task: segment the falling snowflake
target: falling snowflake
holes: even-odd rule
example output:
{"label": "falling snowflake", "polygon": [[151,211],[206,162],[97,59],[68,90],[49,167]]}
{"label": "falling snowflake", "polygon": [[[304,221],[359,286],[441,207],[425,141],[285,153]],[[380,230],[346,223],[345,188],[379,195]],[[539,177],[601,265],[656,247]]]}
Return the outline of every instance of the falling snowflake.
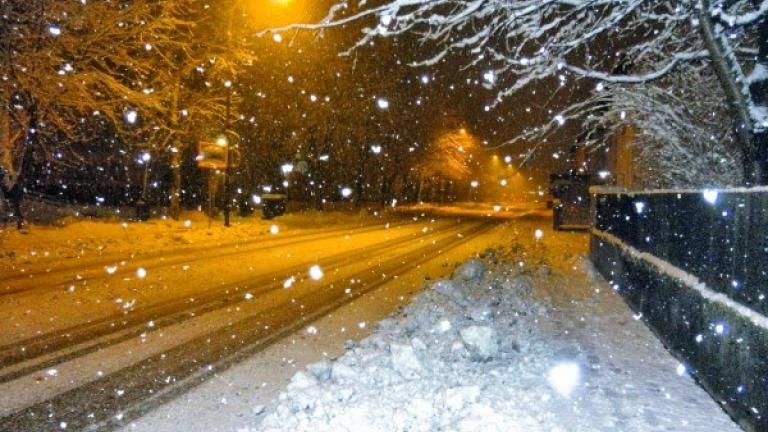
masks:
{"label": "falling snowflake", "polygon": [[130,124],[135,124],[138,119],[138,115],[137,111],[133,110],[129,110],[125,112],[124,117],[125,121]]}
{"label": "falling snowflake", "polygon": [[106,273],[110,274],[114,274],[117,270],[117,266],[106,266],[105,269]]}
{"label": "falling snowflake", "polygon": [[569,397],[578,384],[580,380],[581,371],[579,365],[575,363],[567,362],[556,365],[550,369],[547,378],[550,385],[562,396]]}
{"label": "falling snowflake", "polygon": [[313,280],[319,280],[323,278],[324,274],[320,266],[318,265],[314,265],[309,268],[309,277]]}

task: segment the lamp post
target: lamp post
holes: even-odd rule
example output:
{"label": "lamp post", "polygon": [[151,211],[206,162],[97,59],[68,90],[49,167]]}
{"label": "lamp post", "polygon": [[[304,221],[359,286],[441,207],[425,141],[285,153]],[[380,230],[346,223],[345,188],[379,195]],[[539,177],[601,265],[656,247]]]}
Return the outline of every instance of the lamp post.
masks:
{"label": "lamp post", "polygon": [[[223,176],[224,215],[224,223],[225,227],[230,227],[230,210],[231,206],[230,187],[229,182],[230,178],[231,160],[232,156],[231,149],[231,139],[227,136],[225,139],[226,150],[225,165]],[[232,81],[227,80],[224,84],[225,88],[227,88],[227,94],[225,114],[225,133],[228,134],[231,128],[230,119],[231,110],[232,86]]]}
{"label": "lamp post", "polygon": [[[227,91],[226,95],[225,112],[224,131],[226,138],[226,158],[223,176],[224,220],[225,227],[230,227],[231,197],[231,187],[230,182],[232,163],[232,146],[231,142],[233,138],[237,138],[237,134],[232,131],[231,117],[232,101],[234,90],[234,83],[237,73],[233,67],[230,71],[230,77],[223,83]],[[226,42],[227,52],[232,53],[232,40],[233,20],[235,12],[238,7],[242,2],[241,0],[233,0],[231,9],[227,12],[226,21],[226,34],[227,38]],[[282,6],[286,6],[292,2],[292,0],[272,0],[272,3]]]}
{"label": "lamp post", "polygon": [[145,221],[149,219],[149,207],[147,203],[147,196],[149,172],[149,163],[151,159],[151,154],[148,152],[144,152],[139,155],[138,163],[144,165],[143,179],[142,184],[142,191],[139,199],[136,203],[136,218],[140,221]]}

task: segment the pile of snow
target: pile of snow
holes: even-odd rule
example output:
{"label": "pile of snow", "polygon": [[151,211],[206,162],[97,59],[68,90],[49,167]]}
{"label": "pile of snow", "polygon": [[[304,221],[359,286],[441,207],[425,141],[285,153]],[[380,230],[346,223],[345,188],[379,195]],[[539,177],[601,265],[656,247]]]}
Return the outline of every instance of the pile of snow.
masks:
{"label": "pile of snow", "polygon": [[438,280],[397,316],[380,322],[376,333],[359,343],[348,342],[346,353],[334,361],[325,361],[311,365],[294,376],[276,407],[262,422],[261,431],[423,431],[444,430],[467,431],[501,431],[532,430],[541,424],[542,419],[529,416],[525,407],[541,401],[541,394],[532,393],[522,400],[519,396],[519,379],[541,382],[555,398],[557,390],[546,384],[546,366],[537,361],[543,355],[535,353],[542,346],[532,334],[539,319],[547,315],[547,308],[532,299],[533,280],[514,267],[496,267],[489,272],[482,261],[471,259],[456,269],[452,279]]}

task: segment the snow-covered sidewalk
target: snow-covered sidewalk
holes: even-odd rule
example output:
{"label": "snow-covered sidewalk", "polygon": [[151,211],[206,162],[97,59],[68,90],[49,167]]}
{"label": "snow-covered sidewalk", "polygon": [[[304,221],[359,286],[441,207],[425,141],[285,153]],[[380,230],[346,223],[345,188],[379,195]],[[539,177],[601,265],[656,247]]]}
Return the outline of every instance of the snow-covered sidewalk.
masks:
{"label": "snow-covered sidewalk", "polygon": [[483,262],[470,260],[456,270],[452,278],[435,282],[398,316],[380,322],[375,333],[360,342],[349,342],[345,353],[337,359],[313,364],[297,373],[261,424],[240,429],[272,431],[645,431],[734,431],[739,429],[637,319],[604,282],[593,280],[588,262],[577,257],[570,259],[572,274],[554,271],[546,261],[524,262],[518,249],[490,254]]}

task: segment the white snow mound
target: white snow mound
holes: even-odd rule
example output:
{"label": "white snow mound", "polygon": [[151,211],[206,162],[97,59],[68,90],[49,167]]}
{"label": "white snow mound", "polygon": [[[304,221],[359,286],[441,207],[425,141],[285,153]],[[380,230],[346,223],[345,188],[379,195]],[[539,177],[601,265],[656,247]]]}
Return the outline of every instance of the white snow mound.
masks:
{"label": "white snow mound", "polygon": [[456,269],[453,280],[438,280],[400,314],[380,322],[375,333],[359,343],[350,342],[345,354],[335,360],[311,365],[297,374],[280,397],[278,405],[264,419],[260,427],[264,431],[387,431],[480,430],[484,432],[525,430],[538,424],[540,420],[526,415],[504,416],[504,412],[525,412],[511,409],[509,403],[515,403],[508,393],[510,386],[504,380],[520,378],[510,371],[510,364],[527,363],[531,344],[525,341],[536,321],[546,314],[546,308],[532,300],[530,292],[531,283],[512,266],[487,272],[482,261],[471,259]]}

